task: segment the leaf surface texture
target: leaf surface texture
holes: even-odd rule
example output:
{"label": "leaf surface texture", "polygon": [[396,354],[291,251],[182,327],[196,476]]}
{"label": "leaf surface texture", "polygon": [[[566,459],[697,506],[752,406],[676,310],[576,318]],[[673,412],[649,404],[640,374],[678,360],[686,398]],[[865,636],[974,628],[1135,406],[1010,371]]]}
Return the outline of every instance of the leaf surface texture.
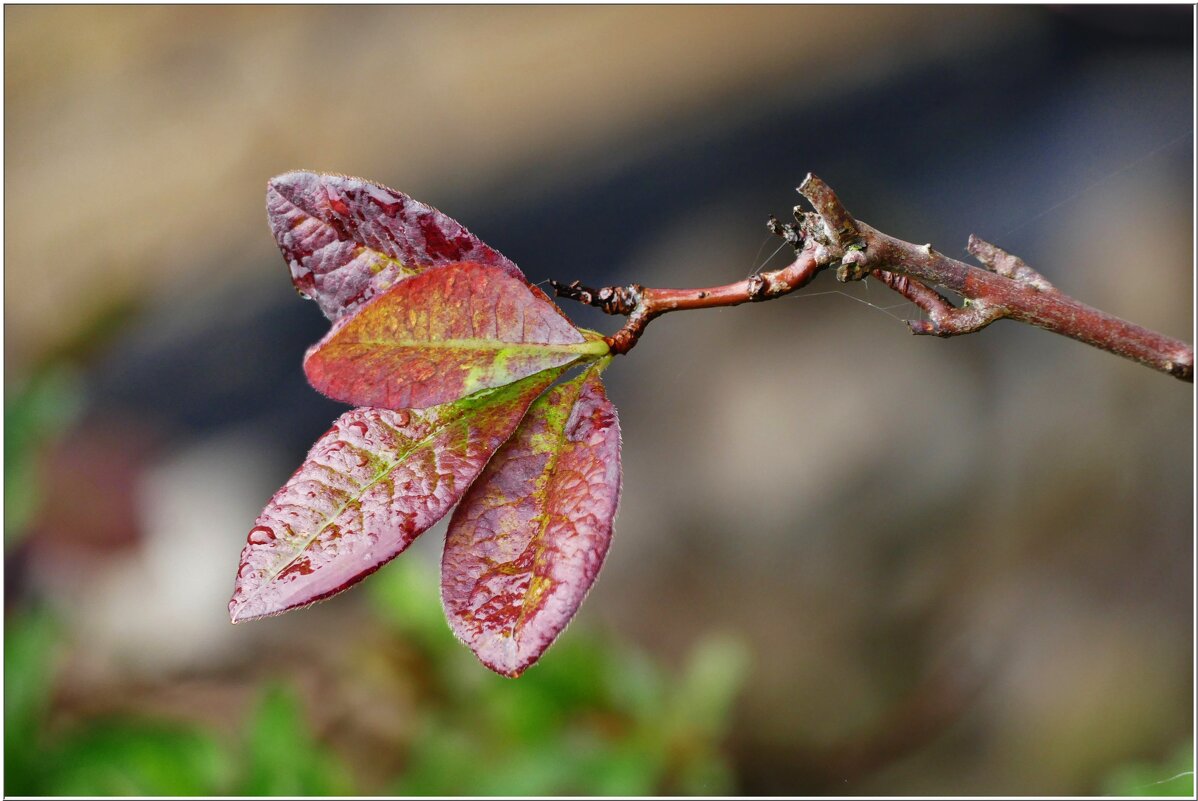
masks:
{"label": "leaf surface texture", "polygon": [[548,391],[535,402],[511,439],[500,448],[452,516],[442,562],[442,601],[452,629],[490,669],[514,678],[539,658],[571,619],[597,576],[609,547],[620,488],[620,431],[615,408],[606,397],[597,366],[592,366],[579,376]]}
{"label": "leaf surface texture", "polygon": [[521,281],[525,278],[515,264],[477,238],[453,218],[396,190],[369,181],[345,176],[298,171],[277,176],[267,184],[267,215],[274,237],[289,265],[296,290],[315,300],[327,317],[335,322],[399,281],[430,268],[459,261],[470,261],[494,266]]}

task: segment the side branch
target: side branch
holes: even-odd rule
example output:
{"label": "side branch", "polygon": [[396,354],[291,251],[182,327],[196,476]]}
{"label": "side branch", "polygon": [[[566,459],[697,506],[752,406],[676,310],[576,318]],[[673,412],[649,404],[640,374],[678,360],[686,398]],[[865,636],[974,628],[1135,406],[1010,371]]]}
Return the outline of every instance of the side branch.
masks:
{"label": "side branch", "polygon": [[875,268],[871,273],[892,289],[905,297],[929,315],[929,320],[905,320],[913,334],[925,334],[947,337],[978,331],[1002,316],[993,308],[978,303],[956,308],[941,294],[922,283],[905,275]]}
{"label": "side branch", "polygon": [[[1193,348],[1184,342],[1128,322],[1088,306],[1064,294],[1022,260],[972,235],[967,250],[984,266],[978,267],[944,256],[929,245],[917,245],[888,236],[853,218],[829,186],[810,173],[798,190],[813,205],[814,213],[795,208],[795,224],[782,224],[771,217],[767,227],[795,248],[796,261],[781,270],[757,274],[737,283],[700,289],[654,289],[635,284],[594,290],[575,282],[567,285],[551,282],[557,294],[628,318],[624,326],[606,340],[614,353],[625,353],[634,346],[651,320],[670,311],[731,306],[783,296],[807,284],[823,269],[834,268],[839,281],[859,280],[871,274],[928,313],[927,321],[907,321],[913,333],[946,337],[975,332],[1002,318],[1028,323],[1145,364],[1187,382],[1193,382]],[[933,287],[942,287],[964,298],[961,306],[955,306]]]}

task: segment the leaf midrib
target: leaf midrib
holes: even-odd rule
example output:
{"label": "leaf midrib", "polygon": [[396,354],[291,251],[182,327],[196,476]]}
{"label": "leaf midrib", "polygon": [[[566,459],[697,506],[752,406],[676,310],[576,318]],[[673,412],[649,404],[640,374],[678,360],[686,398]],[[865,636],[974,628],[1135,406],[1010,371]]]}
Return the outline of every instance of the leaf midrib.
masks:
{"label": "leaf midrib", "polygon": [[490,339],[463,338],[462,339],[428,340],[400,339],[366,339],[333,341],[328,344],[334,347],[356,345],[397,349],[410,349],[508,351],[534,353],[559,352],[585,354],[606,352],[607,344],[601,340],[597,341],[584,341],[576,343],[521,343]]}
{"label": "leaf midrib", "polygon": [[[556,496],[557,484],[555,473],[563,453],[567,427],[575,406],[580,399],[582,389],[589,377],[590,370],[578,378],[577,389],[569,406],[569,410],[557,437],[557,445],[553,452],[551,463],[546,471],[549,475],[548,485],[545,490],[542,519],[538,530],[530,542],[530,546],[536,547],[537,551],[534,555],[532,568],[530,572],[530,589],[536,575],[537,557],[543,549],[540,545],[549,526],[551,502]],[[526,591],[522,599],[520,611],[512,626],[512,639],[514,643],[517,639],[517,634],[528,616],[527,604],[529,595]]]}

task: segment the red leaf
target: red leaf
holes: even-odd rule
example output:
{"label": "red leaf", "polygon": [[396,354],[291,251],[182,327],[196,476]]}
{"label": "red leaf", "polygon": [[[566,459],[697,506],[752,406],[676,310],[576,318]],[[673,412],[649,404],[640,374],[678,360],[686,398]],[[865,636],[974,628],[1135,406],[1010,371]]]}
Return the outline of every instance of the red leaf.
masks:
{"label": "red leaf", "polygon": [[514,435],[496,454],[456,510],[450,524],[442,564],[442,600],[452,629],[475,653],[486,666],[503,675],[515,677],[536,661],[566,626],[598,574],[610,542],[620,487],[620,436],[616,410],[605,395],[596,365],[577,378],[552,389],[535,402]]}
{"label": "red leaf", "polygon": [[523,281],[524,275],[512,262],[477,238],[454,219],[402,193],[362,179],[308,172],[291,172],[272,178],[267,187],[267,213],[274,237],[289,264],[296,289],[315,300],[328,318],[336,321],[398,281],[429,268],[457,261],[472,261],[496,267]]}
{"label": "red leaf", "polygon": [[603,340],[587,340],[551,302],[533,294],[527,285],[496,268],[467,262],[434,269],[399,283],[341,322],[307,353],[304,367],[310,382],[319,391],[335,399],[356,405],[395,409],[424,408],[452,401],[478,390],[504,385],[541,371],[608,352]]}
{"label": "red leaf", "polygon": [[304,463],[271,500],[256,521],[243,552],[229,615],[236,622],[274,614],[327,597],[349,587],[403,551],[417,536],[438,521],[457,502],[497,448],[509,437],[534,399],[562,373],[559,369],[541,373],[508,386],[422,412],[356,409],[342,415],[310,451]]}

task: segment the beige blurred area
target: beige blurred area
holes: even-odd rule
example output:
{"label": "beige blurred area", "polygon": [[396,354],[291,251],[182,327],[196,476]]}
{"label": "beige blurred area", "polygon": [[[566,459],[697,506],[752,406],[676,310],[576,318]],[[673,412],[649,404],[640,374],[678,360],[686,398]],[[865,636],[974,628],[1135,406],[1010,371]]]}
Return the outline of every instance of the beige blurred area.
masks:
{"label": "beige blurred area", "polygon": [[[231,628],[224,607],[251,521],[338,409],[302,386],[302,349],[323,330],[317,309],[295,298],[264,219],[263,190],[269,176],[298,167],[369,177],[444,209],[523,266],[531,278],[694,287],[743,279],[778,246],[763,233],[765,215],[787,213],[804,170],[818,171],[857,215],[879,229],[959,257],[970,232],[1015,251],[1067,294],[1141,324],[1193,342],[1192,50],[1149,17],[1033,7],[825,6],[683,7],[68,7],[5,6],[4,317],[5,393],[66,352],[79,372],[85,409],[46,459],[48,476],[91,489],[49,494],[19,554],[6,560],[10,607],[47,597],[79,634],[53,712],[55,722],[126,708],[199,720],[227,731],[264,677],[286,675],[324,702],[314,714],[318,734],[340,740],[365,792],[385,792],[379,765],[399,764],[410,699],[369,691],[384,658],[360,588],[314,608]],[[919,313],[874,282],[842,286],[826,274],[793,298],[661,319],[604,376],[622,418],[624,487],[614,540],[604,571],[573,626],[620,637],[671,667],[711,634],[742,644],[750,663],[724,742],[738,794],[1092,794],[1120,764],[1156,761],[1193,738],[1193,387],[1069,340],[1004,320],[972,337],[912,338],[900,319]],[[403,556],[436,571],[442,528],[436,527]],[[615,321],[565,306],[580,324],[614,331]],[[119,315],[89,350],[95,320]],[[336,675],[333,701],[313,687]]]}

